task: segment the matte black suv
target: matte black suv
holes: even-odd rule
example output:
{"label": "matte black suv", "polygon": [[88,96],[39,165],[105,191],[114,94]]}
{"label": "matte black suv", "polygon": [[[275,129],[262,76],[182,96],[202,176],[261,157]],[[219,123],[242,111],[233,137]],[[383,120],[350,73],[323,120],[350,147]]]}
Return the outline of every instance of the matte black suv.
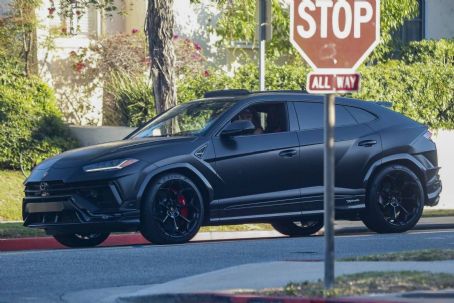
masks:
{"label": "matte black suv", "polygon": [[[24,225],[44,229],[61,243],[68,246],[94,246],[105,240],[110,232],[139,230],[152,244],[181,243],[191,240],[202,225],[233,224],[255,222],[269,222],[281,233],[292,236],[310,235],[318,231],[323,223],[323,100],[321,96],[308,95],[300,92],[268,92],[252,93],[242,90],[209,92],[205,99],[182,104],[171,109],[146,123],[123,140],[69,151],[47,160],[38,165],[26,181],[23,208]],[[336,215],[337,219],[362,220],[372,230],[379,232],[401,232],[411,229],[420,218],[424,205],[437,205],[441,191],[436,147],[426,126],[422,125],[375,102],[367,102],[337,97],[336,106],[336,186],[335,191]]]}

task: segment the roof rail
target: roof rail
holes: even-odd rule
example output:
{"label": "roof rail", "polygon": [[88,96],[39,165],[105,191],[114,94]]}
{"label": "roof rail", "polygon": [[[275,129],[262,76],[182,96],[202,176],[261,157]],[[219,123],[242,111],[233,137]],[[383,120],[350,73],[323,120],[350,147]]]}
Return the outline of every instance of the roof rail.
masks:
{"label": "roof rail", "polygon": [[247,95],[251,93],[248,90],[244,89],[226,89],[224,90],[218,90],[207,92],[204,95],[205,98],[218,97],[236,96]]}
{"label": "roof rail", "polygon": [[392,102],[384,101],[373,101],[373,103],[374,103],[381,106],[388,108],[392,108]]}

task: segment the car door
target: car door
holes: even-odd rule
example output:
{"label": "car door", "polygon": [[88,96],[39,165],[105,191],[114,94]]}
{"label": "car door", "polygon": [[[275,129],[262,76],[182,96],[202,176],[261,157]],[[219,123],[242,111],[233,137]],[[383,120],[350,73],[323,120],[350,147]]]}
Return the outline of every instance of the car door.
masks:
{"label": "car door", "polygon": [[300,171],[298,167],[299,151],[299,143],[296,129],[292,130],[289,128],[287,102],[259,102],[242,109],[235,115],[229,123],[241,116],[247,109],[259,114],[254,120],[261,130],[251,134],[225,138],[218,134],[212,139],[216,157],[214,168],[224,182],[219,194],[219,198],[211,204],[216,216],[227,218],[256,218],[300,212],[300,206],[296,205],[300,202],[298,175]]}
{"label": "car door", "polygon": [[[335,188],[336,208],[346,208],[351,209],[364,207],[365,190],[363,186],[363,178],[367,165],[374,156],[381,152],[380,135],[367,125],[376,118],[373,114],[361,109],[337,104],[336,109],[335,144]],[[301,180],[303,202],[303,211],[314,211],[323,209],[323,172],[324,150],[323,111],[323,103],[315,102],[294,102],[300,126],[299,138],[301,143],[300,156],[303,172]]]}

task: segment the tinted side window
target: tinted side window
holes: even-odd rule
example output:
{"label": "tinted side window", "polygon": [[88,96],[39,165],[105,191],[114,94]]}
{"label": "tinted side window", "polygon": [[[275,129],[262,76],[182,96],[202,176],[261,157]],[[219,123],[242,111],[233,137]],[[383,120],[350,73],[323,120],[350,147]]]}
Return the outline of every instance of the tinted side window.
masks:
{"label": "tinted side window", "polygon": [[[324,118],[323,110],[324,105],[321,103],[297,102],[296,101],[295,105],[298,116],[299,121],[301,130],[305,130],[323,128]],[[343,126],[358,124],[357,123],[351,114],[342,106],[336,104],[336,127]]]}
{"label": "tinted side window", "polygon": [[375,120],[377,117],[368,111],[353,107],[346,107],[346,108],[354,117],[358,122],[359,123],[366,123]]}
{"label": "tinted side window", "polygon": [[336,118],[335,116],[336,122],[336,127],[343,126],[352,125],[357,124],[357,123],[351,114],[346,110],[344,106],[336,105]]}
{"label": "tinted side window", "polygon": [[323,104],[318,103],[295,102],[296,109],[301,130],[305,130],[323,128]]}
{"label": "tinted side window", "polygon": [[275,103],[266,102],[266,103],[255,104],[244,109],[237,115],[231,121],[240,120],[249,120],[255,125],[256,129],[252,134],[262,134],[284,132],[288,132],[287,110],[285,104],[281,102]]}

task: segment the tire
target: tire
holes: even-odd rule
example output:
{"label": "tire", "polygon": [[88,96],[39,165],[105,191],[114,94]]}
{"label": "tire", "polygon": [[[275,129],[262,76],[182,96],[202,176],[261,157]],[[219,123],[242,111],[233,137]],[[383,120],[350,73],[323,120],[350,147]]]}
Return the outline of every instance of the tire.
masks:
{"label": "tire", "polygon": [[92,234],[68,234],[54,235],[54,238],[61,244],[68,247],[76,248],[89,247],[93,247],[98,245],[105,241],[108,237],[110,233],[94,233]]}
{"label": "tire", "polygon": [[324,225],[323,218],[315,218],[312,220],[302,221],[298,222],[294,221],[280,221],[272,223],[273,228],[282,234],[287,235],[292,237],[309,236],[319,231]]}
{"label": "tire", "polygon": [[196,235],[199,230],[204,218],[204,202],[200,191],[194,182],[184,175],[173,173],[161,176],[154,182],[147,191],[142,204],[141,217],[141,226],[140,230],[143,236],[149,241],[154,244],[179,244],[188,242]]}
{"label": "tire", "polygon": [[362,220],[367,227],[371,230],[380,233],[398,233],[407,231],[413,228],[419,220],[422,214],[424,206],[424,192],[423,187],[419,178],[412,170],[405,166],[401,165],[389,165],[380,170],[369,184],[366,200],[366,208],[362,215]]}

